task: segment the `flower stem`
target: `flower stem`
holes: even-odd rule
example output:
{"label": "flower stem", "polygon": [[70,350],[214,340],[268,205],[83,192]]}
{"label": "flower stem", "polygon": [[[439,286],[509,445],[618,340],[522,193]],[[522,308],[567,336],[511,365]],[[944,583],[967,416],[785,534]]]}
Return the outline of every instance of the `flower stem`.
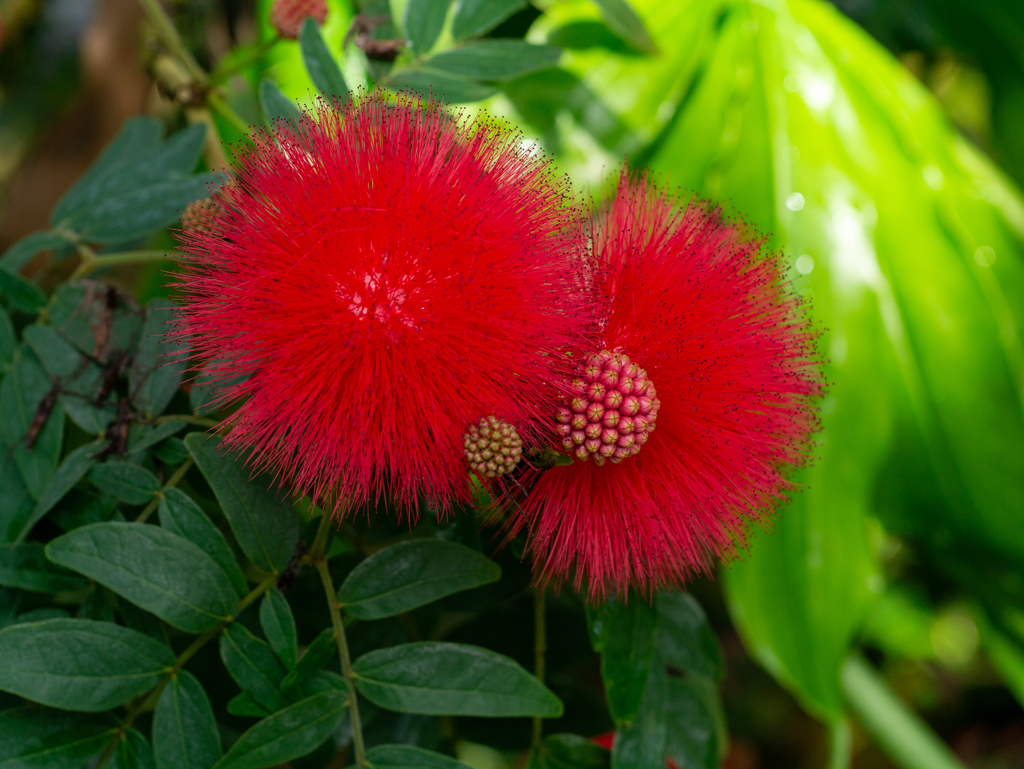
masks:
{"label": "flower stem", "polygon": [[210,108],[230,123],[246,137],[248,137],[252,126],[234,111],[219,94],[211,93],[207,97],[207,103]]}
{"label": "flower stem", "polygon": [[79,244],[78,248],[81,258],[81,262],[69,279],[72,281],[80,279],[99,269],[125,264],[163,261],[171,258],[175,253],[163,250],[139,250],[97,255],[87,245]]}
{"label": "flower stem", "polygon": [[204,84],[208,81],[208,76],[184,44],[172,21],[158,0],[140,0],[141,5],[161,40],[171,53],[180,60],[197,82]]}
{"label": "flower stem", "polygon": [[194,459],[189,456],[167,481],[164,485],[156,494],[153,499],[143,510],[135,520],[136,523],[144,523],[156,508],[164,497],[165,492],[169,489],[175,487],[194,464]]}
{"label": "flower stem", "polygon": [[[533,591],[534,599],[535,647],[535,676],[543,685],[545,681],[546,667],[546,620],[545,589],[537,586]],[[539,746],[543,735],[543,719],[536,715],[533,719],[533,730],[532,743],[534,747]]]}
{"label": "flower stem", "polygon": [[364,744],[353,672],[345,634],[336,593],[325,556],[325,547],[332,520],[331,516],[324,512],[309,558],[317,568],[325,591],[334,631],[343,673],[348,689],[348,699],[355,763],[359,769],[367,767]]}
{"label": "flower stem", "polygon": [[178,421],[190,424],[207,427],[216,427],[221,423],[216,420],[198,416],[182,414],[173,414],[155,418],[152,423],[156,425]]}

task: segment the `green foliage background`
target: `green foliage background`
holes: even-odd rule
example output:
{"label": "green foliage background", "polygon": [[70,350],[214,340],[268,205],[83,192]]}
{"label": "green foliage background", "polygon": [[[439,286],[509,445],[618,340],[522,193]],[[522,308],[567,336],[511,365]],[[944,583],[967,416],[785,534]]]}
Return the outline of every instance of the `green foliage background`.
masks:
{"label": "green foliage background", "polygon": [[[49,227],[14,244],[0,259],[0,444],[0,691],[0,767],[108,765],[174,767],[342,766],[362,754],[376,767],[511,766],[662,768],[719,765],[731,740],[718,689],[727,671],[713,631],[693,593],[588,608],[568,593],[538,605],[548,624],[549,688],[532,676],[538,618],[516,546],[498,555],[468,509],[449,522],[401,529],[385,516],[328,530],[317,509],[253,478],[202,436],[217,415],[201,377],[181,390],[183,366],[163,366],[166,289],[153,289],[181,209],[205,193],[224,160],[206,124],[227,142],[244,141],[250,126],[291,119],[318,95],[345,99],[355,88],[413,89],[506,117],[553,156],[581,193],[600,197],[622,162],[742,215],[787,256],[795,289],[810,299],[828,364],[816,463],[794,479],[804,489],[719,577],[694,589],[723,633],[718,584],[745,649],[829,732],[827,755],[805,754],[805,765],[959,767],[960,761],[892,686],[913,670],[1024,702],[1024,521],[1024,202],[1015,181],[1024,178],[1019,126],[1024,112],[1024,13],[1010,2],[984,0],[971,9],[949,0],[851,5],[849,12],[881,41],[820,0],[582,0],[529,4],[522,0],[369,0],[358,7],[334,0],[322,29],[308,22],[298,42],[277,39],[265,0],[254,5],[255,34],[212,62],[201,33],[220,10],[201,2],[162,6],[145,0],[148,66],[164,92],[163,120],[134,118],[51,212]],[[6,52],[0,126],[16,137],[53,118],[70,79],[60,60],[41,65],[28,30],[19,54]],[[357,14],[375,19],[366,38],[410,40],[393,63],[365,55],[366,42],[343,40]],[[86,278],[139,263],[137,298]],[[952,59],[973,78],[936,87],[938,63]],[[584,738],[618,729],[611,753]],[[531,741],[524,717],[543,718],[544,741]],[[352,722],[356,690],[365,723]]]}

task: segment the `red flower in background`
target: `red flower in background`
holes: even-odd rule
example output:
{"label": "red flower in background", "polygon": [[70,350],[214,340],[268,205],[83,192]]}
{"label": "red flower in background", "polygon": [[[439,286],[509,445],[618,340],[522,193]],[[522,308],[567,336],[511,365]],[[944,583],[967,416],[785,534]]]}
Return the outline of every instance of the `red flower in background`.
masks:
{"label": "red flower in background", "polygon": [[252,375],[243,383],[224,387],[221,399],[241,401],[226,437],[227,446],[253,449],[251,461],[317,498],[337,491],[340,504],[351,506],[376,501],[386,489],[404,511],[415,512],[421,499],[443,508],[467,491],[463,436],[468,426],[491,414],[515,425],[523,441],[541,441],[560,394],[550,384],[567,376],[557,352],[577,342],[589,316],[576,289],[571,215],[564,205],[565,186],[555,182],[545,161],[520,148],[520,137],[489,123],[468,124],[440,109],[400,99],[397,104],[370,97],[339,111],[324,106],[304,119],[302,129],[258,137],[234,181],[214,197],[220,211],[182,233],[186,258],[181,329],[202,357],[214,361],[213,378],[226,382],[242,373]]}
{"label": "red flower in background", "polygon": [[570,577],[594,599],[632,587],[643,593],[681,583],[691,574],[709,570],[713,556],[729,556],[743,540],[747,526],[775,507],[789,489],[783,469],[806,463],[806,444],[817,423],[810,402],[821,391],[814,333],[809,330],[799,300],[786,290],[780,256],[763,253],[763,244],[707,206],[695,202],[684,208],[646,182],[632,183],[623,174],[614,200],[593,224],[591,245],[597,297],[605,315],[602,352],[584,357],[572,385],[574,395],[557,415],[561,446],[575,457],[572,463],[543,473],[520,509],[531,530],[530,550],[539,579],[557,583]]}
{"label": "red flower in background", "polygon": [[306,17],[312,17],[318,25],[323,25],[328,14],[328,10],[326,0],[275,0],[271,7],[270,18],[275,29],[283,38],[297,39],[301,30],[302,25]]}

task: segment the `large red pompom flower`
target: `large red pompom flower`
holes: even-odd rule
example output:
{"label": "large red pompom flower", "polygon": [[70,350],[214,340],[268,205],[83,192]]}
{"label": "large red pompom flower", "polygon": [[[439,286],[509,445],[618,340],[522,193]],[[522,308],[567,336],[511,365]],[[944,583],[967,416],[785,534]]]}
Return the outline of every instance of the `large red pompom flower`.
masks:
{"label": "large red pompom flower", "polygon": [[789,488],[782,472],[806,461],[807,442],[817,423],[810,401],[821,391],[815,343],[798,299],[787,291],[780,256],[763,253],[763,242],[751,239],[741,226],[699,202],[684,208],[645,180],[631,183],[624,173],[612,204],[594,220],[588,246],[594,262],[595,292],[604,313],[602,350],[581,356],[571,398],[558,413],[559,447],[574,456],[571,464],[544,472],[520,507],[530,527],[530,549],[540,581],[560,582],[570,577],[594,599],[631,587],[645,594],[709,569],[712,556],[729,556],[743,540],[747,526],[775,507]]}
{"label": "large red pompom flower", "polygon": [[[571,246],[573,222],[564,184],[556,180],[545,161],[520,147],[520,137],[490,122],[458,120],[436,105],[366,97],[341,110],[323,105],[303,119],[301,130],[284,128],[258,138],[233,181],[213,198],[220,211],[181,233],[186,253],[180,329],[223,384],[222,399],[241,402],[226,435],[227,446],[252,449],[251,462],[317,498],[336,494],[339,505],[353,507],[376,501],[386,490],[402,511],[414,513],[422,499],[443,509],[467,489],[464,432],[483,417],[494,416],[515,425],[524,440],[538,441],[559,396],[553,384],[566,376],[559,351],[576,343],[586,323]],[[247,374],[242,384],[225,383]]]}

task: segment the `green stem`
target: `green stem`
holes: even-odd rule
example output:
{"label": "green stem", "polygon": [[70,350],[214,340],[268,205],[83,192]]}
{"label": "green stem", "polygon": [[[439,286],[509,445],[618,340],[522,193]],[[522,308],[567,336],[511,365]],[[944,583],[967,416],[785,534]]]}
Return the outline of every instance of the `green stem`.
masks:
{"label": "green stem", "polygon": [[157,507],[168,489],[175,487],[194,464],[194,459],[189,456],[155,495],[153,500],[147,505],[135,520],[136,523],[144,523]]}
{"label": "green stem", "polygon": [[[545,681],[546,669],[546,622],[545,589],[538,587],[533,590],[534,598],[535,661],[535,676],[543,685]],[[532,743],[534,747],[539,746],[543,736],[543,719],[537,715],[533,720],[533,728]]]}
{"label": "green stem", "polygon": [[198,63],[184,44],[172,21],[163,8],[158,0],[140,0],[143,9],[156,30],[157,34],[172,54],[178,58],[199,84],[206,84],[208,80],[207,74]]}
{"label": "green stem", "polygon": [[904,769],[966,769],[964,765],[924,722],[891,691],[878,673],[859,656],[853,655],[846,660],[841,671],[842,684],[850,708],[867,731],[896,764]]}
{"label": "green stem", "polygon": [[125,264],[163,261],[171,258],[175,253],[163,250],[139,250],[97,255],[84,244],[79,246],[79,252],[82,258],[81,262],[69,280],[74,281],[82,278],[99,269]]}
{"label": "green stem", "polygon": [[319,573],[326,595],[331,617],[343,673],[348,689],[348,700],[355,761],[356,767],[363,769],[368,766],[366,758],[353,671],[336,593],[325,555],[325,548],[332,521],[331,515],[324,513],[309,557]]}
{"label": "green stem", "polygon": [[174,414],[158,417],[152,420],[153,424],[158,425],[170,422],[180,421],[189,424],[207,427],[216,427],[221,423],[216,420],[198,416],[181,414]]}
{"label": "green stem", "polygon": [[845,717],[829,725],[829,742],[830,750],[829,769],[850,769],[852,756],[852,736],[849,722]]}
{"label": "green stem", "polygon": [[230,123],[245,136],[248,137],[251,129],[251,125],[237,114],[218,93],[210,93],[207,97],[207,103],[210,108]]}
{"label": "green stem", "polygon": [[183,668],[184,664],[210,640],[220,634],[241,612],[275,585],[280,575],[275,574],[268,577],[253,590],[239,601],[234,617],[230,618],[215,628],[199,636],[193,643],[177,656],[172,667],[153,690],[142,700],[136,702],[128,711],[127,715],[95,764],[93,769],[101,769],[116,749],[118,743],[140,714],[154,708],[168,682]]}

